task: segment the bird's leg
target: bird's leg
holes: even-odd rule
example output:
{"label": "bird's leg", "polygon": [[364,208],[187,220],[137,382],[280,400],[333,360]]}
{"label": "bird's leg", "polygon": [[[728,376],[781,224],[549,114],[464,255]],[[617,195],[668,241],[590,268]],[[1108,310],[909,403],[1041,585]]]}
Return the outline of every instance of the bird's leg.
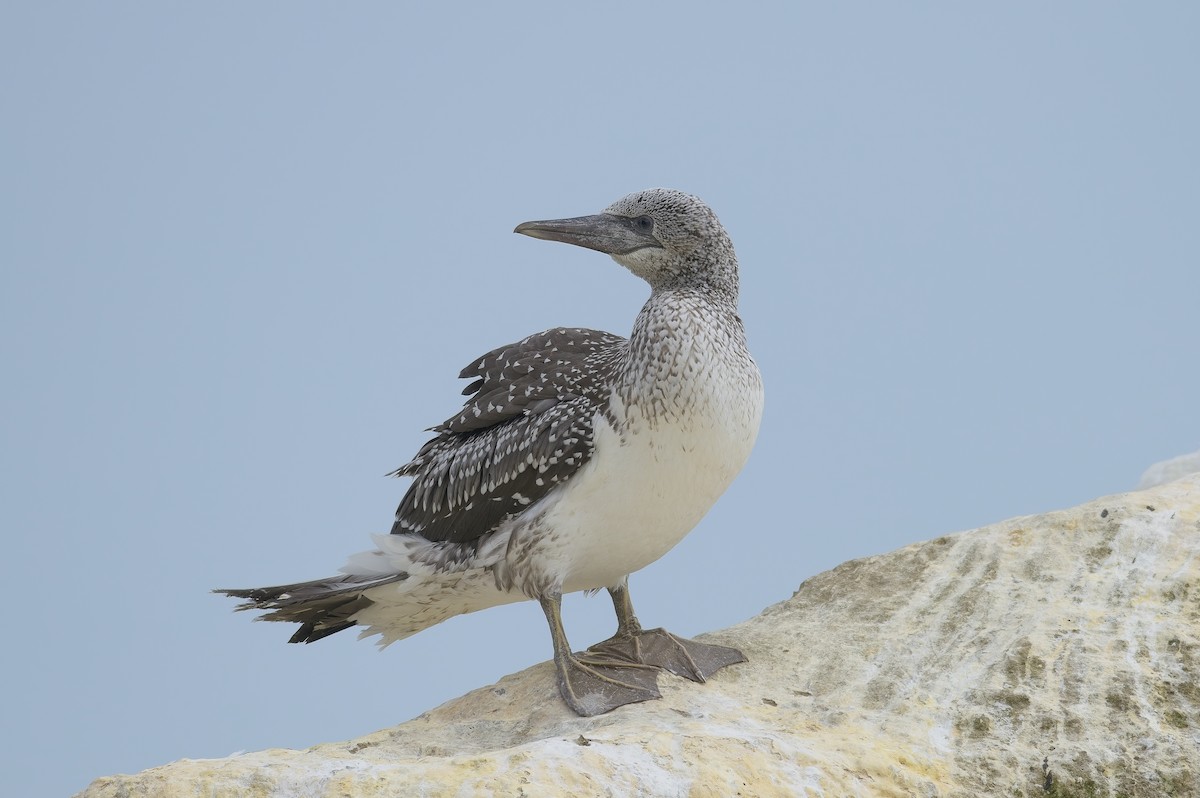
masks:
{"label": "bird's leg", "polygon": [[596,661],[627,662],[653,666],[697,682],[704,682],[711,675],[725,666],[747,661],[744,655],[735,648],[704,643],[677,636],[661,628],[643,630],[634,613],[626,582],[608,588],[618,619],[618,631],[613,637],[589,648],[588,653],[594,656]]}
{"label": "bird's leg", "polygon": [[657,668],[644,664],[628,661],[617,661],[572,654],[561,620],[561,593],[555,592],[548,596],[539,598],[539,602],[548,621],[552,637],[559,692],[570,708],[581,716],[599,715],[624,705],[659,698],[661,695],[657,687]]}
{"label": "bird's leg", "polygon": [[617,637],[624,637],[635,636],[643,632],[642,628],[634,612],[629,593],[626,578],[617,587],[609,587],[608,591],[613,602],[618,621]]}

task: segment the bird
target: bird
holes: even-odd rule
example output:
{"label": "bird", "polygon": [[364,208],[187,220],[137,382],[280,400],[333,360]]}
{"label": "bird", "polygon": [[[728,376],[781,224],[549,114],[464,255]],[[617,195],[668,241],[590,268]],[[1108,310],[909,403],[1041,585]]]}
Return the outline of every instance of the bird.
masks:
{"label": "bird", "polygon": [[[725,666],[747,661],[739,650],[641,627],[630,599],[628,576],[662,557],[693,529],[742,470],[757,437],[765,399],[761,374],[749,351],[738,307],[740,271],[731,239],[711,208],[694,195],[658,187],[626,195],[597,214],[521,223],[514,233],[602,252],[650,285],[650,294],[627,337],[584,328],[551,328],[482,355],[461,371],[467,398],[461,410],[429,431],[434,434],[394,476],[411,478],[389,534],[373,535],[375,549],[352,556],[335,577],[271,587],[215,590],[243,601],[236,609],[265,611],[257,620],[298,623],[290,643],[310,643],[355,626],[384,647],[453,616],[521,600],[537,600],[549,625],[558,691],[567,706],[579,716],[595,716],[626,705],[661,697],[657,679],[663,671],[701,683]],[[578,653],[572,651],[560,615],[563,594],[604,589],[611,597],[618,622],[615,635]]]}

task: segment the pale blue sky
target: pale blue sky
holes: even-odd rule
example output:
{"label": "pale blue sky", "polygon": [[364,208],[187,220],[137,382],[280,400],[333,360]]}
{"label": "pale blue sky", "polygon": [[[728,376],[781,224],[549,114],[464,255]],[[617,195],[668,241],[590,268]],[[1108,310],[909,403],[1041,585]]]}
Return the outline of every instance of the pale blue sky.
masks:
{"label": "pale blue sky", "polygon": [[[0,367],[0,487],[7,544],[5,774],[12,795],[67,795],[101,775],[247,749],[336,741],[392,725],[551,654],[539,609],[525,602],[446,623],[380,653],[346,633],[307,647],[285,645],[288,627],[252,623],[207,590],[326,576],[388,526],[405,484],[381,476],[404,462],[459,401],[458,368],[491,347],[559,323],[627,332],[647,288],[602,255],[512,235],[521,220],[592,213],[631,190],[664,184],[705,197],[729,228],[743,264],[743,315],[767,384],[767,412],[757,450],[739,481],[689,539],[630,583],[642,621],[689,634],[733,624],[788,596],[803,579],[849,558],[1130,488],[1148,463],[1198,448],[1197,318],[1200,295],[1200,12],[1195,4],[759,4],[738,9],[710,4],[200,4],[8,3],[0,15]],[[607,599],[570,598],[565,623],[577,647],[608,636],[614,624]]]}

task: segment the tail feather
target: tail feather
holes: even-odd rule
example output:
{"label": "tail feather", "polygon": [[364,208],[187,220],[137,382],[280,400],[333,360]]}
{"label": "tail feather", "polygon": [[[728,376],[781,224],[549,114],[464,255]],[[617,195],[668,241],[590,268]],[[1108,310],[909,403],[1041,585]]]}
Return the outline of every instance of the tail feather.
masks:
{"label": "tail feather", "polygon": [[347,574],[295,584],[247,589],[217,589],[212,592],[246,600],[237,606],[236,610],[258,610],[266,612],[256,620],[299,623],[300,627],[287,642],[292,643],[310,643],[356,625],[353,615],[375,603],[364,595],[367,590],[408,579],[408,573],[394,573],[385,575],[359,575]]}
{"label": "tail feather", "polygon": [[293,584],[249,589],[222,589],[215,591],[242,600],[236,609],[263,611],[258,620],[290,622],[301,625],[289,642],[312,642],[356,625],[362,627],[360,638],[378,635],[381,648],[454,616],[526,598],[520,591],[499,589],[493,567],[505,554],[509,538],[507,530],[479,544],[452,544],[427,540],[415,535],[374,535],[377,549],[354,555],[338,576]]}

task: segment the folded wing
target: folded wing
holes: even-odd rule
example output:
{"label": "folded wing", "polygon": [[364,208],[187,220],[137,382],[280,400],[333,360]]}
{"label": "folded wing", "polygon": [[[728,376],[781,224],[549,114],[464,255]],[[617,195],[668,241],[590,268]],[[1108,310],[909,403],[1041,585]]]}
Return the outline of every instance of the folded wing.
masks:
{"label": "folded wing", "polygon": [[418,534],[428,540],[464,544],[473,543],[509,517],[531,506],[576,472],[592,457],[594,418],[608,400],[606,385],[625,348],[624,337],[582,328],[558,328],[538,333],[485,354],[463,370],[460,377],[474,380],[463,392],[469,396],[460,412],[431,430],[435,433],[412,460],[393,474],[414,479],[398,508],[392,534]]}

